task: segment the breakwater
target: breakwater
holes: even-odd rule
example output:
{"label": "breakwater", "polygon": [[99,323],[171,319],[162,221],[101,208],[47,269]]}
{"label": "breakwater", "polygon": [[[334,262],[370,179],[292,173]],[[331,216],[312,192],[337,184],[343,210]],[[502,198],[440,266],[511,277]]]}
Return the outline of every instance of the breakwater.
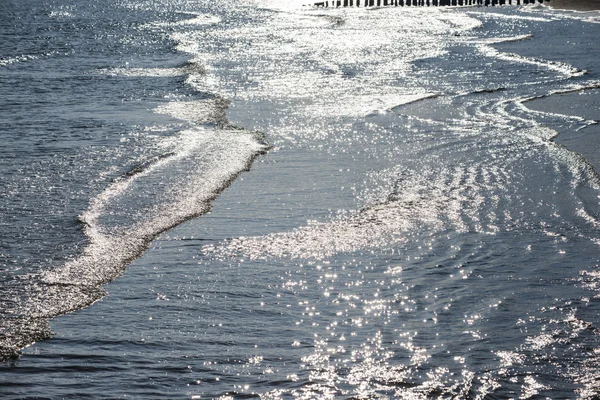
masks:
{"label": "breakwater", "polygon": [[515,5],[541,3],[548,0],[361,0],[333,0],[331,1],[324,1],[315,3],[312,5],[319,7],[388,7],[392,6],[396,7],[401,6],[473,6],[477,5],[484,6],[492,6]]}

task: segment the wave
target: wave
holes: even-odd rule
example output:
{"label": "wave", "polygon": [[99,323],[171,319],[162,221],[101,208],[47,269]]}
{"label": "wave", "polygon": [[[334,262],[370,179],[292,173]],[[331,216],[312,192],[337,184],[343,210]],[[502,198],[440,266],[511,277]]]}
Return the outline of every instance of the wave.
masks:
{"label": "wave", "polygon": [[481,53],[489,57],[524,64],[528,64],[554,71],[569,78],[583,76],[587,71],[570,65],[566,63],[519,55],[519,54],[500,51],[492,46],[496,44],[516,42],[530,40],[534,37],[533,34],[525,34],[521,35],[495,38],[490,38],[479,42],[479,49]]}
{"label": "wave", "polygon": [[[542,88],[542,92],[521,97],[510,97],[485,103],[479,106],[473,111],[474,115],[480,121],[487,122],[511,132],[511,135],[523,137],[530,141],[551,149],[554,159],[566,166],[573,178],[572,182],[584,183],[595,189],[600,188],[600,176],[592,164],[580,154],[562,145],[554,142],[560,132],[544,124],[544,119],[554,117],[580,125],[574,130],[580,130],[588,126],[598,124],[598,121],[572,115],[551,113],[546,111],[540,111],[528,108],[525,103],[551,96],[593,90],[600,88],[600,82],[594,81],[585,83],[565,83],[555,90],[547,90]],[[463,94],[468,95],[482,93],[480,91]],[[489,93],[497,92],[494,90]]]}
{"label": "wave", "polygon": [[[506,14],[494,13],[494,18],[500,19],[513,20],[538,21],[536,22],[550,22],[555,18],[546,18],[537,16],[527,15],[516,15]],[[473,11],[466,14],[473,15],[477,15],[485,17],[490,15],[486,12],[481,12]]]}
{"label": "wave", "polygon": [[[346,98],[339,100],[336,108],[331,111],[341,115],[360,117],[367,117],[390,112],[394,112],[404,106],[422,101],[439,97],[440,95],[436,93],[417,93],[413,94],[401,93],[389,93],[384,95],[380,94],[351,95]],[[319,105],[306,108],[310,111],[323,113],[328,112],[329,108]]]}
{"label": "wave", "polygon": [[533,34],[523,34],[525,35],[521,35],[505,37],[491,38],[485,41],[485,43],[490,44],[508,43],[513,42],[518,42],[523,41],[530,40],[533,38]]}
{"label": "wave", "polygon": [[577,84],[571,85],[567,87],[551,91],[542,95],[529,97],[523,99],[520,103],[524,103],[538,99],[549,97],[555,95],[567,94],[572,93],[580,92],[589,90],[600,89],[600,82],[596,81],[592,81],[585,84]]}
{"label": "wave", "polygon": [[[142,254],[151,240],[159,234],[209,210],[211,201],[241,172],[248,169],[253,159],[268,148],[258,134],[242,130],[193,128],[181,133],[174,153],[158,160],[144,169],[115,182],[91,202],[90,207],[80,218],[85,224],[85,233],[89,240],[89,244],[80,256],[60,267],[42,274],[43,281],[47,283],[76,283],[86,285],[98,285],[109,282],[119,276],[127,264]],[[132,203],[142,207],[137,210],[123,205]],[[161,190],[155,193],[158,185]]]}
{"label": "wave", "polygon": [[411,240],[422,230],[441,232],[447,230],[462,232],[473,231],[494,234],[503,217],[483,208],[484,203],[494,202],[492,210],[504,201],[498,196],[489,196],[486,192],[507,189],[511,173],[501,166],[491,166],[483,162],[475,165],[443,169],[434,169],[419,171],[400,170],[396,167],[381,172],[382,180],[389,180],[390,191],[384,201],[367,206],[348,216],[336,217],[327,222],[311,222],[307,225],[290,231],[255,237],[243,237],[231,239],[224,247],[206,246],[202,251],[225,257],[240,255],[253,259],[261,259],[273,257],[284,257],[306,259],[326,259],[338,253],[348,253],[376,248],[381,249],[393,249],[399,244]]}
{"label": "wave", "polygon": [[408,104],[413,104],[429,99],[434,99],[440,97],[440,94],[432,93],[428,93],[430,94],[425,94],[419,95],[419,94],[411,96],[406,96],[404,97],[404,101],[394,106],[389,109],[391,111],[395,111],[403,106],[410,105]]}
{"label": "wave", "polygon": [[169,77],[184,76],[188,74],[184,69],[180,68],[137,68],[122,67],[118,68],[104,68],[96,70],[95,73],[112,76],[135,77]]}
{"label": "wave", "polygon": [[230,126],[210,127],[196,126],[183,131],[175,138],[170,138],[172,150],[137,167],[112,183],[104,192],[92,199],[88,208],[79,218],[88,242],[79,255],[60,266],[33,276],[14,278],[31,281],[25,289],[21,288],[16,303],[2,305],[7,314],[3,318],[0,334],[0,360],[17,357],[21,348],[51,335],[47,320],[90,305],[107,295],[100,286],[120,276],[129,263],[141,255],[156,236],[186,221],[209,211],[211,202],[243,171],[248,170],[253,160],[269,148],[261,134]]}
{"label": "wave", "polygon": [[[107,295],[101,286],[120,276],[129,263],[141,255],[156,236],[186,221],[209,211],[211,202],[241,173],[249,169],[254,159],[269,148],[261,133],[233,126],[227,119],[228,100],[216,96],[208,99],[167,103],[155,109],[156,113],[165,113],[186,123],[188,127],[173,136],[162,137],[160,145],[164,152],[140,164],[113,181],[102,193],[91,199],[87,210],[79,216],[87,242],[79,254],[62,265],[33,276],[14,278],[32,282],[15,294],[19,299],[3,306],[2,328],[0,332],[0,360],[18,357],[21,348],[51,335],[48,319],[91,305]],[[188,67],[197,68],[195,62],[189,62]],[[7,304],[9,296],[0,300]]]}
{"label": "wave", "polygon": [[[520,216],[510,214],[510,210],[523,208],[518,199],[511,199],[509,194],[516,190],[514,179],[520,176],[519,166],[523,152],[545,158],[543,163],[549,163],[564,176],[576,199],[577,207],[563,211],[568,215],[564,229],[570,229],[568,219],[577,220],[594,229],[600,225],[594,212],[587,209],[590,203],[578,197],[577,190],[582,187],[600,188],[600,177],[584,157],[553,141],[558,132],[539,123],[525,110],[519,110],[517,106],[531,98],[502,98],[485,102],[475,111],[471,123],[482,121],[481,130],[461,133],[461,140],[466,141],[462,149],[466,161],[459,166],[451,168],[442,166],[426,171],[411,172],[394,169],[381,173],[388,178],[383,179],[380,186],[392,188],[384,199],[380,195],[372,204],[352,213],[323,222],[314,221],[290,231],[254,237],[242,237],[231,239],[220,245],[203,247],[204,253],[226,258],[238,256],[253,259],[285,258],[324,260],[337,254],[376,249],[392,249],[412,238],[421,230],[432,232],[472,232],[495,234],[502,229],[514,229]],[[583,85],[573,84],[540,96],[599,88],[597,81]],[[484,93],[502,93],[508,89],[497,88],[466,93],[456,97]],[[406,99],[405,104],[441,97],[430,93],[411,100]],[[479,142],[489,143],[489,154],[477,152]],[[547,171],[541,170],[536,172],[528,171],[532,176],[537,173],[543,175]],[[532,184],[524,180],[520,184],[527,188]],[[443,144],[440,142],[438,152],[444,154]],[[544,204],[545,198],[540,198],[540,204]],[[595,242],[597,237],[588,237]],[[556,218],[549,214],[548,219]]]}
{"label": "wave", "polygon": [[38,55],[34,55],[24,54],[26,55],[21,55],[13,57],[0,58],[0,67],[6,66],[17,63],[29,61],[37,59],[41,57]]}
{"label": "wave", "polygon": [[500,87],[496,88],[492,88],[476,90],[472,91],[473,92],[464,93],[464,95],[473,94],[488,94],[492,93],[503,92],[507,90],[507,88],[503,87]]}
{"label": "wave", "polygon": [[94,73],[112,76],[135,77],[173,77],[193,75],[202,75],[206,73],[206,70],[203,64],[198,60],[190,60],[177,67],[168,68],[149,68],[121,67],[101,68],[94,71]]}
{"label": "wave", "polygon": [[3,285],[4,295],[1,299],[3,314],[0,318],[1,323],[0,334],[0,361],[18,358],[21,349],[30,345],[37,341],[46,339],[52,336],[48,320],[53,317],[67,313],[90,305],[104,297],[107,293],[99,287],[79,284],[42,282],[39,275],[30,274],[12,277],[13,285]]}
{"label": "wave", "polygon": [[[497,112],[508,118],[515,120],[527,121],[539,129],[541,125],[532,121],[531,115],[539,115],[545,117],[558,117],[562,119],[571,121],[581,126],[575,130],[580,130],[588,126],[599,124],[597,120],[588,119],[579,116],[562,113],[555,113],[547,111],[542,111],[529,108],[525,105],[526,103],[558,95],[563,95],[573,93],[579,93],[590,90],[600,89],[600,81],[591,81],[583,84],[578,83],[563,85],[562,87],[539,94],[536,94],[524,97],[510,99],[499,103],[500,108],[506,107],[510,104],[514,105],[516,113],[511,114],[507,111],[503,109],[498,109]],[[551,136],[543,135],[547,140],[552,140],[558,133],[552,130],[555,134]],[[527,118],[519,117],[519,115],[527,116]]]}
{"label": "wave", "polygon": [[[529,64],[551,70],[567,77],[568,78],[577,77],[585,75],[587,71],[562,62],[552,61],[531,57],[527,57],[512,53],[502,52],[490,46],[504,41],[497,41],[493,40],[482,42],[480,50],[485,56],[523,64]],[[510,41],[514,41],[513,37]]]}
{"label": "wave", "polygon": [[115,181],[103,192],[92,200],[88,208],[80,217],[85,226],[85,233],[90,242],[81,256],[56,269],[43,273],[43,281],[51,283],[77,282],[88,285],[100,285],[116,278],[127,264],[141,254],[152,239],[161,233],[208,211],[212,200],[234,180],[243,171],[248,170],[254,158],[266,151],[269,147],[261,133],[233,126],[227,121],[226,114],[229,103],[226,99],[217,97],[210,99],[181,102],[174,101],[156,108],[155,112],[164,113],[193,125],[174,137],[166,137],[162,145],[167,150],[162,156],[156,157],[137,167]]}
{"label": "wave", "polygon": [[191,12],[186,12],[182,15],[190,16],[189,18],[178,21],[158,21],[145,24],[141,25],[141,28],[149,29],[158,28],[170,27],[193,26],[201,26],[212,25],[220,23],[222,20],[220,17],[212,14],[197,13]]}
{"label": "wave", "polygon": [[325,19],[329,23],[331,27],[335,27],[344,25],[346,23],[345,19],[339,16],[336,16],[324,14],[315,14],[314,17],[317,17]]}
{"label": "wave", "polygon": [[48,16],[51,18],[73,18],[74,15],[71,12],[63,10],[55,10],[57,11],[52,11],[48,13]]}
{"label": "wave", "polygon": [[554,17],[560,14],[560,18],[567,18],[590,23],[600,23],[600,12],[592,1],[589,4],[589,9],[585,9],[587,5],[586,2],[572,2],[575,7],[571,7],[567,4],[565,8],[557,7],[555,3],[554,5],[540,4],[540,7],[532,8],[525,8],[524,11],[532,11],[538,13],[541,11],[546,15]]}

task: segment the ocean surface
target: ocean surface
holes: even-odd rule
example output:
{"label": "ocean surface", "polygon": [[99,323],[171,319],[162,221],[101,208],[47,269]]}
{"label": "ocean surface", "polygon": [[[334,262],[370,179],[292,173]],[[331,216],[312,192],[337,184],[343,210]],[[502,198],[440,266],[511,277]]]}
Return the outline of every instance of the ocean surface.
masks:
{"label": "ocean surface", "polygon": [[600,25],[600,12],[559,11],[543,5],[470,7],[312,8],[300,0],[243,0],[226,2],[202,0],[3,0],[0,13],[0,399],[246,399],[597,399],[600,392]]}

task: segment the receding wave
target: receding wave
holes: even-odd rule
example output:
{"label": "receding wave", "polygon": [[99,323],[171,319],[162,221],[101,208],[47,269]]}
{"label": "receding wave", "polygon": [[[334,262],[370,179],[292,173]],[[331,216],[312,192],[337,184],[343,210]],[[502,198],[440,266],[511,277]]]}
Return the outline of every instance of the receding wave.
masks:
{"label": "receding wave", "polygon": [[523,41],[532,39],[533,38],[533,34],[524,34],[526,35],[521,35],[505,37],[494,38],[488,39],[487,43],[489,44],[493,44],[506,43]]}
{"label": "receding wave", "polygon": [[558,90],[554,90],[549,92],[542,95],[529,97],[521,101],[521,103],[526,103],[538,99],[549,97],[555,95],[559,95],[572,93],[581,92],[589,90],[600,89],[600,82],[596,82],[592,82],[584,84],[586,85],[576,84],[572,85],[566,88],[562,88]]}
{"label": "receding wave", "polygon": [[103,192],[91,200],[88,209],[79,217],[88,242],[79,255],[69,260],[59,267],[19,279],[32,282],[15,292],[14,299],[6,295],[1,301],[7,314],[1,318],[0,343],[0,360],[16,357],[22,347],[51,336],[47,319],[90,305],[106,294],[99,286],[118,277],[130,262],[142,254],[152,239],[162,232],[208,211],[212,200],[234,180],[237,175],[249,168],[253,159],[268,149],[261,134],[234,127],[226,122],[225,113],[228,102],[219,98],[205,101],[167,104],[157,110],[187,121],[193,125],[173,137],[164,138],[165,153],[137,166],[107,187]]}
{"label": "receding wave", "polygon": [[458,231],[496,232],[506,216],[486,211],[482,206],[492,198],[496,208],[502,203],[500,196],[490,196],[489,191],[506,190],[510,173],[500,166],[487,166],[482,164],[443,170],[420,171],[411,176],[406,176],[395,168],[382,172],[393,181],[394,191],[388,194],[386,201],[368,206],[350,216],[337,217],[327,222],[312,222],[307,225],[288,232],[277,233],[259,237],[244,237],[232,239],[224,248],[206,247],[203,251],[227,256],[241,254],[250,258],[283,257],[310,259],[323,259],[338,253],[345,253],[374,248],[390,248],[411,239],[415,232],[425,229],[436,231],[447,229]]}
{"label": "receding wave", "polygon": [[499,43],[505,42],[525,40],[531,37],[529,35],[525,35],[523,36],[505,38],[498,40],[495,39],[483,42],[480,51],[486,56],[523,64],[528,64],[547,69],[558,73],[569,78],[585,75],[588,71],[561,62],[546,60],[533,57],[527,57],[512,53],[503,52],[496,49],[492,46]]}
{"label": "receding wave", "polygon": [[[361,117],[392,112],[404,106],[426,100],[441,96],[436,93],[418,93],[414,94],[396,93],[374,95],[370,94],[360,95],[350,95],[342,100],[334,111],[340,114],[350,116]],[[319,111],[323,113],[328,112],[326,107]],[[313,106],[308,109],[314,111],[317,106]]]}
{"label": "receding wave", "polygon": [[316,14],[313,16],[322,18],[326,20],[330,23],[331,26],[340,26],[344,24],[345,24],[345,20],[342,17],[324,14]]}
{"label": "receding wave", "polygon": [[[194,128],[181,133],[175,153],[156,162],[146,169],[113,184],[103,193],[93,200],[89,208],[80,218],[85,224],[85,232],[90,242],[79,257],[56,269],[43,273],[43,281],[51,283],[70,283],[75,282],[86,285],[97,285],[105,283],[119,276],[125,266],[144,251],[149,242],[158,234],[207,211],[212,200],[242,171],[248,168],[253,158],[265,150],[266,146],[255,133],[239,130]],[[123,204],[135,204],[140,208],[134,209]]]}
{"label": "receding wave", "polygon": [[95,73],[112,76],[137,77],[172,77],[192,75],[201,75],[205,73],[205,68],[202,63],[196,60],[191,60],[178,67],[164,68],[144,68],[128,67],[106,68],[102,68],[95,71]]}
{"label": "receding wave", "polygon": [[440,94],[432,93],[428,94],[410,96],[406,96],[404,99],[404,102],[398,104],[390,108],[390,111],[394,111],[399,108],[406,105],[417,103],[424,100],[437,98],[441,95]]}
{"label": "receding wave", "polygon": [[476,94],[491,93],[502,92],[507,90],[507,89],[503,87],[499,87],[497,88],[493,88],[477,90],[474,91],[467,94]]}
{"label": "receding wave", "polygon": [[[496,13],[498,14],[494,14],[494,18],[510,20],[538,21],[539,22],[551,22],[554,18],[545,18],[540,16],[526,15],[512,15],[508,14],[504,15],[505,14]],[[486,12],[469,12],[470,15],[487,16]]]}
{"label": "receding wave", "polygon": [[20,56],[2,58],[1,56],[0,59],[0,67],[2,66],[6,66],[17,63],[29,61],[34,60],[39,58],[39,56],[37,55],[18,55]]}
{"label": "receding wave", "polygon": [[97,70],[96,72],[103,75],[117,76],[134,77],[168,77],[183,76],[188,74],[184,69],[180,68],[135,68],[121,67],[119,68],[106,68]]}
{"label": "receding wave", "polygon": [[162,21],[154,22],[142,25],[143,28],[169,27],[186,26],[190,26],[197,25],[195,26],[212,25],[221,22],[221,18],[215,15],[199,13],[188,12],[183,14],[190,17],[179,21],[170,22],[168,21]]}

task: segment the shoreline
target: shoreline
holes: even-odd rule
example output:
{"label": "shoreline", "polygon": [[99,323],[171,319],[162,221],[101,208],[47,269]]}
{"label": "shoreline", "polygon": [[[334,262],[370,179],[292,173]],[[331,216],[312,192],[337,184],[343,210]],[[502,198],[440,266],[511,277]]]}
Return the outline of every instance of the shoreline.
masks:
{"label": "shoreline", "polygon": [[586,11],[600,11],[600,0],[551,0],[548,4],[551,8],[557,9],[577,11],[585,12]]}

